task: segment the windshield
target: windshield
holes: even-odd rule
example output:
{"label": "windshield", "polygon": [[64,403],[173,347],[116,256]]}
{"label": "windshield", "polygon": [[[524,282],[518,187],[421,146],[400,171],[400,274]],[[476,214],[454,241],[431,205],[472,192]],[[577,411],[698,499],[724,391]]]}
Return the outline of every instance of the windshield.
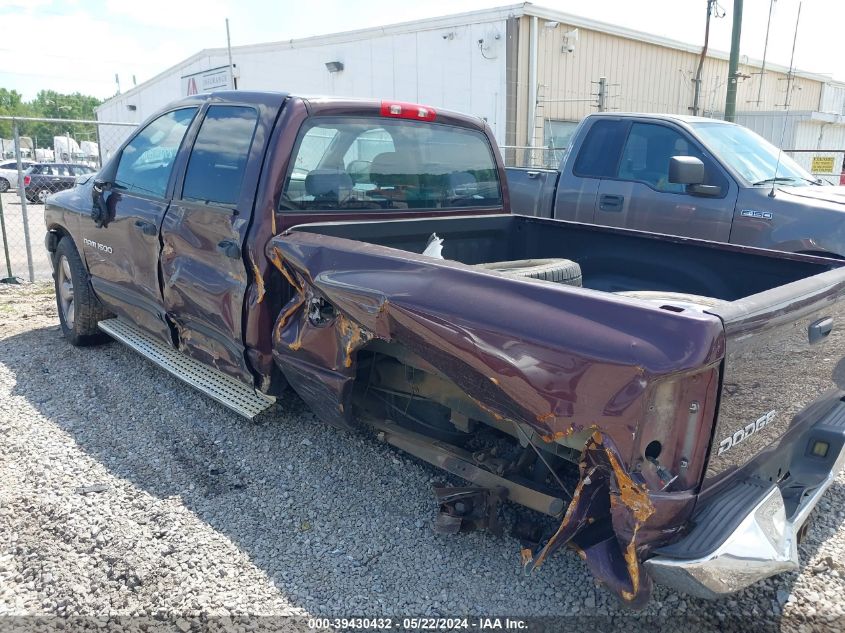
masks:
{"label": "windshield", "polygon": [[[695,123],[691,125],[707,147],[752,185],[770,185],[774,182],[782,182],[797,185],[819,184],[818,180],[784,153],[780,153],[776,147],[752,131],[742,126],[719,123]],[[781,160],[778,165],[778,154]]]}
{"label": "windshield", "polygon": [[440,124],[378,118],[316,118],[303,130],[279,205],[281,210],[320,210],[351,209],[372,210],[409,209],[435,209],[502,206],[502,200],[497,165],[487,137],[478,131]]}

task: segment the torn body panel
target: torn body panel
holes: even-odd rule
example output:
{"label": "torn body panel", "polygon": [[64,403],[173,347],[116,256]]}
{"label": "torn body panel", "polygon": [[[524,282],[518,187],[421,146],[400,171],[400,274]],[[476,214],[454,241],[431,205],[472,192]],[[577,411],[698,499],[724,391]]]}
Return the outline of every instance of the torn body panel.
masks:
{"label": "torn body panel", "polygon": [[[579,546],[600,578],[625,601],[637,605],[647,598],[651,585],[641,574],[640,561],[649,549],[672,538],[691,511],[695,497],[688,485],[701,470],[706,454],[683,455],[689,476],[675,481],[671,494],[641,450],[653,440],[642,436],[642,422],[649,414],[658,384],[717,372],[723,348],[721,322],[705,313],[679,319],[676,313],[620,301],[604,293],[574,293],[560,285],[525,281],[477,271],[456,263],[342,239],[290,232],[271,241],[268,254],[295,288],[295,295],[282,310],[274,331],[274,358],[286,379],[324,421],[343,427],[353,423],[352,395],[358,354],[369,347],[382,350],[385,344],[399,346],[437,376],[449,380],[470,404],[460,414],[501,429],[515,425],[528,430],[536,441],[554,447],[577,434],[589,438],[583,453],[580,482],[558,533],[537,554],[534,565],[589,527],[607,521],[618,546],[584,539]],[[668,447],[661,461],[667,470],[677,470],[682,455],[672,447],[684,445],[688,419],[683,424],[661,429],[661,443]],[[688,381],[676,393],[711,409],[715,406],[716,382],[712,379]],[[698,425],[693,433],[709,431]]]}

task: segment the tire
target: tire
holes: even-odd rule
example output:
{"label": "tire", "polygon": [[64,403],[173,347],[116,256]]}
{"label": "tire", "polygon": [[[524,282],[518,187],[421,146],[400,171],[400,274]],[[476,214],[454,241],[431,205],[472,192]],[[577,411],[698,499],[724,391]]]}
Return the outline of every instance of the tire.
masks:
{"label": "tire", "polygon": [[0,193],[4,193],[8,191],[10,187],[10,184],[8,180],[4,178],[0,178]]}
{"label": "tire", "polygon": [[89,277],[73,241],[67,236],[59,241],[55,255],[54,281],[57,305],[61,328],[64,336],[73,346],[85,346],[103,343],[110,340],[108,336],[97,328],[97,322],[111,316],[95,295],[91,286]]}
{"label": "tire", "polygon": [[580,266],[576,262],[565,259],[527,259],[479,264],[477,267],[519,277],[536,279],[580,287],[582,286],[582,274]]}
{"label": "tire", "polygon": [[46,198],[50,195],[50,191],[46,189],[40,189],[35,192],[35,202],[42,204],[46,204]]}

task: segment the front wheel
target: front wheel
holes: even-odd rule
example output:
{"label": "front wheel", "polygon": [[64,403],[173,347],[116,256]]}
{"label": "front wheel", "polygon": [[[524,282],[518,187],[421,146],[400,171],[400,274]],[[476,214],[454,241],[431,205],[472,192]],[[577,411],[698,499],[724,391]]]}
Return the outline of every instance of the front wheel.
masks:
{"label": "front wheel", "polygon": [[66,237],[60,240],[55,253],[55,267],[54,278],[58,312],[63,335],[72,345],[81,346],[97,344],[109,340],[107,336],[97,328],[97,323],[110,315],[94,294],[90,284],[90,280],[75,246],[70,238]]}
{"label": "front wheel", "polygon": [[8,191],[10,187],[10,184],[8,180],[4,178],[0,178],[0,193],[4,193]]}

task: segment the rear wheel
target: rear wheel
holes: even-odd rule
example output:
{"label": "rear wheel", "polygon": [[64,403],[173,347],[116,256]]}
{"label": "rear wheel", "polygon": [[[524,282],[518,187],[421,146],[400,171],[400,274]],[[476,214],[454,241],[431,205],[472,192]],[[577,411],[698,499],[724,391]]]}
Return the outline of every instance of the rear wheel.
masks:
{"label": "rear wheel", "polygon": [[61,328],[66,339],[75,346],[85,346],[104,342],[110,339],[98,329],[97,323],[110,315],[94,294],[90,284],[90,280],[75,246],[70,238],[65,237],[60,240],[55,253],[55,270],[54,274],[57,305]]}
{"label": "rear wheel", "polygon": [[0,193],[4,193],[8,191],[10,187],[10,184],[8,180],[4,178],[0,178]]}
{"label": "rear wheel", "polygon": [[36,192],[35,197],[38,203],[44,204],[48,196],[51,192],[46,189],[40,189]]}

